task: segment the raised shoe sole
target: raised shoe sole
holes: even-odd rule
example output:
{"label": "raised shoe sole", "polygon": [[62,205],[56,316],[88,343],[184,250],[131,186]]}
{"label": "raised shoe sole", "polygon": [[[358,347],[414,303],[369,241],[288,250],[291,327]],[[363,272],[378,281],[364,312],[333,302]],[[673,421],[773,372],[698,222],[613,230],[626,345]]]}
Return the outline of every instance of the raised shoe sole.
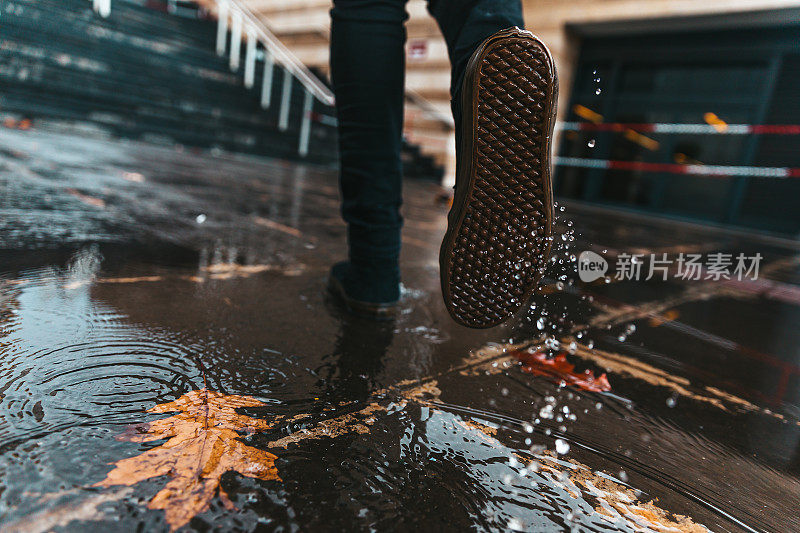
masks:
{"label": "raised shoe sole", "polygon": [[446,307],[455,321],[471,328],[487,328],[500,324],[519,310],[529,299],[543,274],[551,247],[553,208],[551,174],[551,149],[558,91],[557,73],[549,49],[529,31],[511,27],[490,37],[475,51],[468,64],[462,89],[462,137],[457,170],[455,195],[440,253],[441,284]]}

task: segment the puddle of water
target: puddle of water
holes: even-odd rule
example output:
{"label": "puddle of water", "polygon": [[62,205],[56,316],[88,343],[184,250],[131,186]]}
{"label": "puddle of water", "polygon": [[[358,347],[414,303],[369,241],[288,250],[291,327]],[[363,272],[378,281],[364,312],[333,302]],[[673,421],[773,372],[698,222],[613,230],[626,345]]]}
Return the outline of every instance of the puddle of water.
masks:
{"label": "puddle of water", "polygon": [[[101,280],[116,280],[111,285],[160,283],[163,276],[106,276],[99,269],[98,255],[90,250],[76,255],[66,269],[34,269],[4,281],[0,289],[3,303],[0,388],[0,514],[13,525],[31,531],[60,527],[79,530],[92,523],[101,528],[118,518],[120,528],[166,529],[165,513],[147,504],[164,486],[163,476],[145,476],[130,489],[93,486],[110,474],[111,464],[145,452],[161,442],[135,444],[118,438],[131,424],[159,418],[144,411],[209,382],[236,391],[236,377],[222,375],[214,360],[233,347],[223,339],[180,333],[136,322],[93,296],[93,289],[106,285]],[[564,528],[574,524],[587,531],[634,531],[625,519],[617,523],[596,511],[597,500],[582,488],[577,496],[556,471],[528,469],[510,450],[469,425],[461,416],[417,403],[413,394],[410,401],[399,401],[372,414],[368,427],[360,417],[327,426],[325,438],[309,440],[307,428],[287,426],[277,433],[241,437],[247,446],[275,450],[281,483],[221,475],[225,498],[217,497],[189,523],[194,528],[206,525],[228,529],[250,529],[260,522],[309,528],[326,516],[326,525],[339,524],[344,528],[398,526],[397,508],[405,510],[399,524],[453,525],[453,517],[464,526],[491,530]],[[246,381],[263,383],[258,417],[304,413],[314,402],[312,398],[297,403],[307,392],[347,385],[346,362],[335,377],[317,383],[290,378],[305,371],[281,354],[261,353],[273,376],[280,375],[285,390],[269,391],[269,372],[245,376]],[[431,331],[412,328],[406,334],[428,337]],[[339,356],[357,352],[353,347],[340,346]],[[360,393],[368,397],[373,383]],[[421,501],[411,495],[427,494]],[[352,371],[365,368],[356,362]],[[341,500],[353,502],[342,508]]]}
{"label": "puddle of water", "polygon": [[[337,204],[332,174],[254,161],[204,163],[161,151],[148,168],[149,152],[110,151],[102,169],[90,168],[98,153],[50,151],[19,145],[38,162],[7,158],[11,170],[26,180],[6,179],[11,217],[0,223],[0,243],[6,248],[102,241],[106,258],[91,247],[65,261],[62,252],[10,253],[0,287],[0,524],[15,523],[26,531],[109,529],[168,530],[165,512],[147,505],[170,482],[167,476],[151,476],[130,487],[96,487],[120,461],[141,456],[166,444],[118,440],[129,426],[171,416],[147,410],[201,388],[256,398],[262,405],[245,409],[247,416],[279,425],[237,437],[244,445],[273,453],[280,481],[249,478],[231,471],[219,476],[220,492],[188,523],[191,529],[247,530],[460,529],[502,530],[665,531],[705,526],[717,531],[800,530],[792,505],[800,491],[785,462],[797,446],[797,426],[716,382],[700,387],[675,359],[655,359],[639,345],[645,319],[658,325],[675,321],[674,306],[710,297],[712,292],[661,286],[635,289],[620,284],[585,292],[570,274],[580,237],[568,220],[562,220],[545,286],[521,321],[482,336],[451,325],[436,292],[435,240],[445,218],[432,216],[422,194],[411,194],[413,226],[403,311],[395,323],[376,326],[340,314],[319,294],[325,271],[344,241],[340,221],[332,215]],[[146,234],[179,245],[144,258],[128,243]],[[522,367],[509,351],[532,348],[567,353],[563,359],[528,359]],[[572,385],[598,384],[605,370],[612,389],[601,393],[576,389],[556,378],[571,376]],[[626,354],[595,346],[608,336],[631,348]],[[463,363],[468,350],[511,336],[516,342],[491,344]],[[28,213],[27,197],[37,197],[46,216]],[[646,305],[638,307],[611,300],[621,294]],[[660,508],[687,514],[694,522],[661,514]],[[407,392],[426,377],[424,395]],[[76,170],[74,179],[63,179],[63,168]],[[645,242],[653,233],[642,229],[635,234]],[[76,143],[100,152],[104,144]],[[220,181],[219,176],[241,176],[249,179]],[[670,298],[647,302],[666,291]]]}

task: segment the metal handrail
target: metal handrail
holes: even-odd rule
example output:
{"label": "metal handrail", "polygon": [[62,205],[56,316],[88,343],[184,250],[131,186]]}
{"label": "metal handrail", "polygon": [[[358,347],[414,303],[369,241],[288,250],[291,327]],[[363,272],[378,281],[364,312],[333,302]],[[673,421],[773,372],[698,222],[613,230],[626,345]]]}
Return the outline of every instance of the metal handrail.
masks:
{"label": "metal handrail", "polygon": [[[231,70],[235,71],[239,69],[242,39],[246,37],[246,49],[244,75],[244,86],[251,89],[254,85],[257,42],[261,43],[265,49],[264,60],[264,68],[261,91],[261,107],[265,109],[271,106],[274,69],[276,63],[283,68],[284,74],[281,89],[278,128],[282,131],[288,130],[288,123],[293,80],[297,79],[304,87],[301,122],[299,130],[298,155],[304,157],[308,155],[313,109],[313,98],[326,105],[333,106],[335,101],[332,91],[323,83],[279,41],[275,35],[244,5],[238,0],[195,0],[199,4],[215,4],[218,22],[216,49],[218,55],[224,56],[229,46]],[[91,0],[95,11],[106,19],[110,14],[112,0]],[[230,42],[228,36],[229,18],[230,20]]]}
{"label": "metal handrail", "polygon": [[[306,89],[318,100],[325,105],[333,106],[335,100],[332,91],[324,84],[299,60],[291,52],[266,26],[263,22],[254,15],[250,9],[238,0],[217,0],[218,9],[217,14],[221,18],[220,12],[225,11],[225,16],[232,16],[238,11],[244,19],[245,26],[256,31],[256,37],[273,56],[274,60],[301,82]],[[227,13],[228,9],[221,9],[222,4],[226,4],[233,9],[230,15]],[[243,31],[247,35],[247,28]]]}

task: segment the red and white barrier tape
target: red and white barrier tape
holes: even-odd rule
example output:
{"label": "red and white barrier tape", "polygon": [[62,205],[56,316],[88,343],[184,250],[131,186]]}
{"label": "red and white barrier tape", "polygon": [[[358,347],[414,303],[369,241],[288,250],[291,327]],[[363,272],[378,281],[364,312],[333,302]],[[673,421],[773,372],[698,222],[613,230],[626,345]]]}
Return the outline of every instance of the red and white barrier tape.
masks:
{"label": "red and white barrier tape", "polygon": [[[595,169],[611,169],[669,173],[673,174],[730,177],[785,178],[793,178],[800,177],[800,168],[782,167],[725,166],[715,165],[694,165],[629,161],[621,161],[571,157],[555,157],[554,164],[560,166]],[[625,131],[629,129],[641,132],[680,134],[724,134],[733,135],[758,134],[799,135],[800,125],[762,125],[730,124],[723,128],[705,124],[682,124],[660,123],[647,124],[570,122],[559,122],[558,128],[568,131]],[[338,124],[335,116],[312,112],[310,116],[312,120],[332,126]]]}
{"label": "red and white barrier tape", "polygon": [[795,178],[800,176],[800,168],[780,167],[723,166],[709,165],[692,165],[661,163],[654,163],[635,161],[618,161],[586,158],[566,157],[556,157],[554,161],[555,165],[560,166],[596,169],[634,170],[648,172],[662,172],[674,174],[714,176],[723,177]]}
{"label": "red and white barrier tape", "polygon": [[685,134],[707,134],[740,135],[756,134],[761,135],[800,135],[800,125],[761,125],[739,124],[714,125],[706,124],[656,123],[602,123],[580,122],[559,122],[556,128],[567,131],[623,132],[629,130],[646,133]]}
{"label": "red and white barrier tape", "polygon": [[[723,125],[667,123],[602,123],[580,122],[558,122],[556,128],[565,131],[591,131],[602,132],[606,131],[619,132],[630,130],[647,133],[682,134],[704,134],[745,135],[751,134],[762,135],[800,135],[800,125],[767,125],[729,124]],[[313,112],[309,112],[313,121],[333,126],[337,124],[336,116]]]}

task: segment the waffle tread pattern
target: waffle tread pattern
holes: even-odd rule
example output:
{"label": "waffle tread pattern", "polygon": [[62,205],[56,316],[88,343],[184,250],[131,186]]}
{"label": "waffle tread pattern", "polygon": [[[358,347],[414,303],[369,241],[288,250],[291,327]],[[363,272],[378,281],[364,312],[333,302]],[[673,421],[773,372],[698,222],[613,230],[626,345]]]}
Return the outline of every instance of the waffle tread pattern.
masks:
{"label": "waffle tread pattern", "polygon": [[474,141],[473,186],[464,208],[464,216],[455,236],[450,261],[449,290],[454,318],[463,324],[475,327],[489,327],[505,320],[523,305],[541,277],[549,254],[552,207],[545,204],[551,202],[549,160],[555,77],[547,50],[534,39],[509,38],[490,44],[478,66],[475,96],[477,107],[474,119]]}

